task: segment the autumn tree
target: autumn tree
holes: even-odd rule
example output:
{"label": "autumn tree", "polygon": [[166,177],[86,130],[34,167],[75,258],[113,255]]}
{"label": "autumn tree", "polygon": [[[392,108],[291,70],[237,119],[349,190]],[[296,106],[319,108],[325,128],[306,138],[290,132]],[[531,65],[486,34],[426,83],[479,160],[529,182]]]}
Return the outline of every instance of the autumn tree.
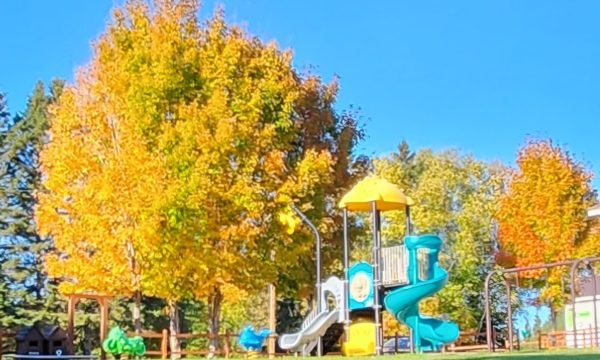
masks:
{"label": "autumn tree", "polygon": [[[571,259],[581,255],[579,249],[585,249],[588,256],[598,255],[600,248],[590,237],[585,236],[587,232],[586,211],[595,197],[591,184],[591,174],[567,152],[549,140],[529,140],[518,152],[517,167],[511,175],[506,194],[500,198],[497,216],[499,224],[499,238],[502,250],[513,257],[515,266],[525,266]],[[543,276],[545,280],[534,284],[542,288],[541,299],[549,303],[554,311],[558,310],[563,301],[565,290],[562,286],[565,270],[556,268],[547,272],[531,272],[522,274],[526,278],[536,279]]]}
{"label": "autumn tree", "polygon": [[[403,142],[395,152],[386,157],[374,159],[374,166],[377,174],[398,185],[416,202],[411,209],[411,218],[416,234],[431,233],[439,234],[444,242],[440,257],[441,265],[449,271],[449,281],[445,288],[427,302],[426,311],[430,313],[446,313],[464,329],[477,328],[481,322],[483,305],[483,281],[486,274],[494,267],[493,249],[496,241],[494,232],[493,219],[495,202],[502,187],[502,168],[479,161],[468,155],[463,155],[455,151],[447,151],[436,153],[430,150],[411,151],[407,143]],[[405,234],[405,214],[401,212],[384,213],[383,237],[388,245],[400,244]]]}
{"label": "autumn tree", "polygon": [[299,289],[297,277],[312,260],[313,239],[308,231],[288,234],[276,217],[294,203],[310,215],[328,237],[336,231],[339,223],[329,215],[338,193],[362,167],[364,159],[355,157],[352,150],[362,134],[354,117],[333,111],[337,84],[323,84],[317,76],[302,76],[293,69],[291,53],[251,36],[239,28],[226,25],[220,11],[204,25],[198,24],[196,0],[156,0],[151,7],[142,1],[133,0],[114,11],[112,23],[96,43],[92,61],[78,72],[75,83],[67,86],[52,114],[49,143],[41,155],[47,192],[40,194],[38,220],[43,233],[55,236],[57,251],[47,260],[52,276],[64,278],[63,291],[92,291],[117,294],[148,294],[166,299],[170,305],[172,331],[178,331],[177,303],[190,298],[205,299],[210,315],[209,331],[218,332],[223,298],[257,291],[272,282]]}
{"label": "autumn tree", "polygon": [[[339,113],[334,109],[338,92],[338,84],[337,79],[326,85],[317,76],[309,74],[303,78],[298,97],[294,103],[292,118],[298,130],[298,136],[293,150],[287,153],[286,162],[295,162],[308,151],[315,150],[329,152],[332,157],[332,168],[327,180],[304,201],[311,206],[301,210],[317,225],[322,238],[322,260],[324,272],[342,274],[341,260],[343,255],[342,215],[337,208],[337,201],[360,179],[371,169],[370,158],[356,153],[356,146],[364,137],[364,131],[358,121],[358,112],[352,109]],[[307,299],[314,292],[315,278],[314,239],[313,234],[305,227],[299,225],[294,234],[294,243],[302,244],[302,253],[311,255],[296,258],[291,262],[277,262],[280,267],[278,273],[278,291],[291,299],[297,297]],[[352,236],[362,233],[362,227],[354,230]]]}

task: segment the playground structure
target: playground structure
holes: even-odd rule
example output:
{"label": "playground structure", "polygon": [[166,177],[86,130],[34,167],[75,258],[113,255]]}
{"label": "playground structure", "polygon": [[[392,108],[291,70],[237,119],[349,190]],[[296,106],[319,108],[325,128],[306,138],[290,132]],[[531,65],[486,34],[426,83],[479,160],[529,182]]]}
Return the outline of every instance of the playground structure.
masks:
{"label": "playground structure", "polygon": [[[435,294],[446,284],[448,273],[439,266],[438,255],[443,241],[435,235],[411,236],[410,207],[412,200],[393,184],[375,177],[368,177],[357,184],[342,199],[339,205],[343,209],[344,245],[344,281],[332,276],[322,284],[320,280],[319,239],[317,234],[317,305],[307,316],[298,332],[279,336],[279,346],[283,349],[308,355],[316,348],[318,356],[322,354],[322,337],[329,331],[337,331],[343,323],[344,337],[343,352],[347,355],[381,355],[383,343],[382,314],[383,307],[412,330],[412,347],[416,352],[429,351],[439,351],[443,345],[453,342],[459,335],[458,326],[454,323],[421,316],[417,307],[421,300]],[[349,261],[349,238],[348,211],[371,211],[373,245],[371,262],[360,261],[350,266]],[[382,248],[381,235],[381,211],[402,210],[406,213],[407,235],[404,240],[404,245]],[[330,309],[326,300],[328,295],[333,295],[335,305]]]}

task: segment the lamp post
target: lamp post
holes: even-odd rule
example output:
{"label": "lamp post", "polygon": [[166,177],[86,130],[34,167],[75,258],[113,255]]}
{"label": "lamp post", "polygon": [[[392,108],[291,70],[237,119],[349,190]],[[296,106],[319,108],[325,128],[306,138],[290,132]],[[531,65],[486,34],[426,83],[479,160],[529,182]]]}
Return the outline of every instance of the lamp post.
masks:
{"label": "lamp post", "polygon": [[[321,309],[322,298],[321,289],[321,238],[317,228],[296,206],[292,205],[292,208],[294,211],[301,219],[312,231],[315,237],[316,241],[316,247],[315,251],[316,255],[316,287],[317,309],[317,313],[319,313],[324,309]],[[322,339],[319,335],[317,350],[318,357],[322,355]]]}

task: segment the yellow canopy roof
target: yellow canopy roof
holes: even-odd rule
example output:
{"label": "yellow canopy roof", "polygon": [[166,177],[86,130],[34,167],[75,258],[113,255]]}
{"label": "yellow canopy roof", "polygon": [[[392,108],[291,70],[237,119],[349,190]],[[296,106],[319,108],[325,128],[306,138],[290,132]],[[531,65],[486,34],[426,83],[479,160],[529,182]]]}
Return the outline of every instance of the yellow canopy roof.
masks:
{"label": "yellow canopy roof", "polygon": [[395,185],[385,180],[375,176],[369,176],[358,183],[347,193],[344,195],[339,204],[339,208],[346,208],[350,211],[370,211],[372,202],[376,201],[376,208],[381,211],[394,210],[401,210],[413,204],[412,199],[404,194],[402,190]]}

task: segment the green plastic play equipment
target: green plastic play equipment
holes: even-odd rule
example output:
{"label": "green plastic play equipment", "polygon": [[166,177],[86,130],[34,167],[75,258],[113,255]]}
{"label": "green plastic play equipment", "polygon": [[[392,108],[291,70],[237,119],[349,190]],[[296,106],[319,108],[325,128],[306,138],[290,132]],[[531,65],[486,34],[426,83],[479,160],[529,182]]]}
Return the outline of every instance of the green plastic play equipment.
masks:
{"label": "green plastic play equipment", "polygon": [[123,330],[118,327],[113,327],[110,331],[102,346],[104,351],[113,355],[117,358],[124,354],[131,356],[136,356],[140,357],[144,355],[146,350],[143,340],[140,336],[136,336],[128,338]]}

